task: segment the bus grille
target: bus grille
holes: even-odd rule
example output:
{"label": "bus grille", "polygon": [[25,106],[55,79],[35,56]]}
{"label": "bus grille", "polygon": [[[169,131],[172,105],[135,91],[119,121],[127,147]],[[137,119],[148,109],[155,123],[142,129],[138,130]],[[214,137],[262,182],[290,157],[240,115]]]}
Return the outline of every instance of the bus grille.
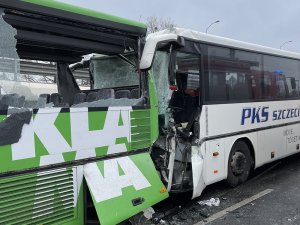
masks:
{"label": "bus grille", "polygon": [[67,220],[74,219],[75,215],[74,210],[74,198],[73,175],[73,170],[69,168],[29,174],[27,175],[4,178],[0,178],[0,224],[10,224],[8,225],[17,224],[51,224],[60,222]]}

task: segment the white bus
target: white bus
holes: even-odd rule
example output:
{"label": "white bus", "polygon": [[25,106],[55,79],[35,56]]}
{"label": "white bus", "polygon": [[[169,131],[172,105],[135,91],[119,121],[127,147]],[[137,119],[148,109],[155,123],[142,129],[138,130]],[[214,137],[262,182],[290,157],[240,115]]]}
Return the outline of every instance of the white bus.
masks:
{"label": "white bus", "polygon": [[160,137],[152,149],[152,155],[163,180],[167,185],[169,191],[179,192],[193,189],[193,197],[197,197],[207,185],[226,179],[231,186],[236,186],[246,181],[251,170],[270,162],[300,152],[300,94],[299,86],[300,74],[300,54],[285,51],[215,36],[184,29],[176,28],[172,30],[166,30],[150,35],[147,40],[143,53],[140,66],[153,80],[156,85],[158,102]]}

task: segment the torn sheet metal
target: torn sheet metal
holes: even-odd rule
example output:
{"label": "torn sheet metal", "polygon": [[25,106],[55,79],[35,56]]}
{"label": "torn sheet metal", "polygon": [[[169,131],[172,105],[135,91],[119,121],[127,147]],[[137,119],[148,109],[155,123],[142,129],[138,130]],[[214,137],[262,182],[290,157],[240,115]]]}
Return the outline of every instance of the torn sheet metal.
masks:
{"label": "torn sheet metal", "polygon": [[159,178],[150,156],[148,152],[135,155],[90,163],[84,166],[84,176],[93,199],[94,204],[100,221],[102,225],[117,224],[144,210],[168,197],[166,189]]}
{"label": "torn sheet metal", "polygon": [[171,140],[170,156],[169,160],[168,169],[169,173],[168,178],[168,183],[167,190],[170,191],[172,187],[173,175],[174,171],[174,167],[176,151],[176,145],[175,138],[174,136]]}
{"label": "torn sheet metal", "polygon": [[204,163],[203,157],[200,152],[200,147],[196,146],[192,146],[192,155],[191,157],[192,161],[192,165],[193,183],[193,194],[192,199],[193,199],[201,195],[202,192],[206,186],[204,182],[203,175],[203,161]]}

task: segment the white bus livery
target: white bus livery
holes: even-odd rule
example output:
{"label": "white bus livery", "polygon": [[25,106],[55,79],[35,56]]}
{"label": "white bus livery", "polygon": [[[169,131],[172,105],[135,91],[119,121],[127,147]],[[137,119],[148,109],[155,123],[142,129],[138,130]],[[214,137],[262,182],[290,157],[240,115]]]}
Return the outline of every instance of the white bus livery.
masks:
{"label": "white bus livery", "polygon": [[285,51],[201,33],[185,29],[175,28],[171,30],[166,30],[150,35],[147,40],[141,61],[141,69],[152,75],[157,88],[158,107],[160,131],[160,137],[152,149],[152,155],[162,178],[167,183],[169,191],[178,192],[193,188],[193,197],[197,197],[207,185],[226,179],[231,186],[235,186],[247,180],[250,171],[262,165],[298,152],[300,151],[300,100],[299,82],[300,78],[300,54]]}

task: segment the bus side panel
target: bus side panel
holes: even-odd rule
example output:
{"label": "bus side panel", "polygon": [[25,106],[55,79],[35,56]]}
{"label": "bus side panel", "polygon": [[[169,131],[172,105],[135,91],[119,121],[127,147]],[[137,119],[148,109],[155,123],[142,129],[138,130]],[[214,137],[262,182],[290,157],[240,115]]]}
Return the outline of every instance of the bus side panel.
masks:
{"label": "bus side panel", "polygon": [[[253,132],[265,129],[273,129],[273,126],[288,126],[287,123],[300,123],[300,113],[299,100],[290,100],[288,101],[280,101],[260,102],[238,103],[219,104],[213,105],[207,105],[203,107],[204,109],[201,115],[201,126],[203,126],[202,122],[204,122],[204,126],[201,130],[201,138],[219,136],[236,135],[240,132]],[[285,134],[281,134],[282,137]]]}
{"label": "bus side panel", "polygon": [[54,169],[46,171],[30,173],[22,175],[0,178],[0,207],[1,213],[0,220],[0,224],[44,224],[79,225],[83,224],[84,218],[83,211],[83,191],[81,183],[79,183],[77,178],[80,174],[79,170],[75,167],[71,168],[66,168]]}
{"label": "bus side panel", "polygon": [[278,127],[280,128],[275,128],[258,132],[258,147],[256,161],[256,166],[258,167],[264,164],[283,157],[286,156],[286,141],[284,135],[283,137],[284,130],[288,129],[286,127]]}
{"label": "bus side panel", "polygon": [[[228,162],[231,149],[235,142],[239,139],[243,139],[245,138],[249,140],[255,151],[257,148],[257,132],[253,132],[246,135],[237,135],[229,137],[218,139],[213,140],[205,142],[206,150],[205,160],[204,165],[204,176],[205,184],[208,185],[222,180],[227,178],[228,166]],[[259,153],[255,152],[254,154],[256,155]]]}
{"label": "bus side panel", "polygon": [[[54,164],[74,161],[92,157],[99,157],[124,152],[142,149],[149,148],[156,136],[152,141],[151,113],[149,109],[144,109],[136,110],[131,107],[111,107],[103,109],[75,108],[66,109],[56,108],[44,108],[34,112],[28,111],[26,115],[29,114],[29,123],[20,124],[19,128],[20,135],[19,139],[10,144],[5,143],[7,132],[10,136],[17,137],[17,133],[15,125],[18,121],[10,119],[13,116],[0,115],[1,123],[5,125],[4,129],[0,130],[0,156],[1,160],[0,169],[0,173],[21,170]],[[21,118],[19,114],[17,116]]]}
{"label": "bus side panel", "polygon": [[[204,105],[200,120],[200,140],[211,140],[222,139],[226,140],[225,147],[225,170],[227,170],[228,157],[232,146],[237,138],[246,137],[252,142],[255,154],[255,168],[261,165],[297,152],[300,150],[300,131],[299,127],[300,119],[300,113],[299,100],[290,100],[288,101],[280,101],[236,103]],[[210,182],[216,179],[207,177]],[[210,149],[206,151],[214,151]],[[257,135],[257,144],[256,142]]]}
{"label": "bus side panel", "polygon": [[224,140],[222,139],[215,139],[217,140],[208,141],[205,143],[206,149],[205,164],[204,165],[206,173],[206,177],[205,182],[208,185],[215,182],[222,180],[225,176],[225,151]]}
{"label": "bus side panel", "polygon": [[293,125],[291,125],[284,130],[285,134],[286,134],[286,138],[285,142],[287,147],[287,155],[292,154],[296,152],[300,152],[300,126],[297,124]]}
{"label": "bus side panel", "polygon": [[154,166],[149,153],[143,153],[135,155],[90,163],[84,166],[84,176],[88,185],[101,225],[116,224],[121,222],[164,199],[168,197],[167,191],[160,179]]}

